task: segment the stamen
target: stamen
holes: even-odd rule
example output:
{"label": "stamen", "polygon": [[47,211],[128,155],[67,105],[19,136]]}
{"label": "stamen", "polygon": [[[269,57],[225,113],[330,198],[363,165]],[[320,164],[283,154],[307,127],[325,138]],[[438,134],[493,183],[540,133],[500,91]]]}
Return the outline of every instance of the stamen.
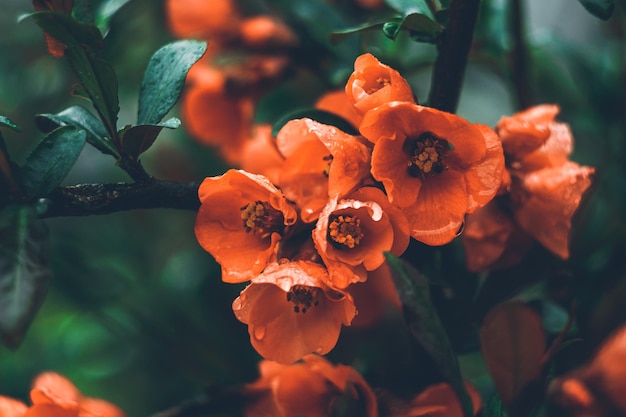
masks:
{"label": "stamen", "polygon": [[333,156],[329,154],[321,159],[324,159],[322,160],[327,162],[327,164],[324,169],[323,174],[326,176],[324,177],[329,177],[330,167],[333,160]]}
{"label": "stamen", "polygon": [[425,177],[441,173],[447,169],[445,161],[447,153],[450,149],[449,144],[445,139],[440,139],[430,132],[425,132],[416,139],[407,139],[403,147],[409,156],[408,167],[408,174],[414,177]]}
{"label": "stamen", "polygon": [[378,77],[375,81],[376,83],[375,85],[367,89],[366,92],[368,94],[372,94],[384,87],[388,86],[392,83],[391,82],[389,78],[382,77]]}
{"label": "stamen", "polygon": [[320,291],[318,288],[313,287],[309,287],[301,285],[294,285],[291,289],[286,295],[287,301],[294,304],[294,312],[297,313],[301,312],[304,314],[312,307],[319,305],[317,298]]}
{"label": "stamen", "polygon": [[347,216],[339,215],[329,222],[328,230],[328,234],[332,241],[339,245],[338,247],[347,247],[351,249],[359,244],[364,235],[360,227],[360,219],[355,216]]}
{"label": "stamen", "polygon": [[273,232],[282,232],[284,228],[284,216],[280,211],[272,207],[269,203],[258,200],[240,208],[241,212],[241,218],[243,222],[243,226],[247,232],[251,232],[256,235],[262,238],[268,237]]}

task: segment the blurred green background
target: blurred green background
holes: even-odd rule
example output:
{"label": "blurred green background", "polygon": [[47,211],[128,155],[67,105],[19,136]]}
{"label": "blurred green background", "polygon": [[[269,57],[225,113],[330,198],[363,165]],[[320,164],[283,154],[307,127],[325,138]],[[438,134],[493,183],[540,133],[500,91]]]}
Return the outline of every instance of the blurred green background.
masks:
{"label": "blurred green background", "polygon": [[[201,392],[206,386],[237,384],[255,379],[258,356],[249,344],[246,326],[236,320],[229,305],[243,287],[220,282],[219,267],[198,245],[193,234],[194,212],[167,210],[140,210],[97,217],[48,219],[54,276],[45,302],[21,346],[15,353],[0,346],[0,394],[26,399],[31,379],[42,370],[55,370],[71,378],[84,394],[109,399],[134,416],[145,416],[170,407]],[[531,103],[558,103],[562,109],[559,119],[571,125],[575,139],[574,161],[597,168],[596,183],[588,201],[576,218],[571,261],[560,263],[550,259],[550,275],[542,284],[541,297],[546,300],[555,287],[568,289],[570,298],[578,298],[578,331],[587,341],[575,357],[581,361],[612,329],[626,320],[626,270],[623,259],[626,249],[626,27],[625,1],[618,0],[613,18],[604,23],[586,12],[577,1],[523,1],[525,37],[528,49],[528,92]],[[332,7],[322,0],[267,1],[263,5],[280,12],[314,51],[324,55],[330,64],[322,75],[303,68],[259,103],[258,120],[270,121],[292,107],[311,105],[320,93],[320,86],[341,86],[352,69],[353,58],[366,50],[401,72],[409,80],[421,102],[427,98],[432,64],[437,52],[432,45],[414,43],[403,34],[393,43],[378,32],[368,32],[332,46],[327,39],[328,31],[354,25],[376,15],[342,1]],[[48,56],[40,29],[30,19],[17,24],[17,17],[31,9],[29,0],[5,0],[0,18],[0,112],[22,128],[22,132],[2,131],[14,160],[21,162],[41,137],[32,121],[37,113],[57,113],[72,104],[88,104],[69,95],[74,78],[64,61]],[[498,119],[519,109],[517,92],[512,83],[510,1],[483,0],[458,112],[470,121],[494,125]],[[144,69],[152,53],[171,39],[165,22],[163,1],[131,0],[113,17],[102,56],[111,61],[120,79],[120,126],[135,121],[137,97]],[[485,379],[471,322],[462,309],[471,309],[478,278],[463,272],[463,261],[457,241],[447,248],[423,249],[426,263],[440,255],[455,256],[447,271],[448,288],[434,288],[434,295],[468,376],[479,382]],[[182,129],[164,132],[142,160],[148,172],[161,180],[195,181],[224,172],[226,168],[210,149],[198,144]],[[380,341],[405,336],[388,334],[400,328],[396,317],[393,326],[375,328],[368,332],[346,331],[332,357],[352,364],[378,382],[388,382],[402,367],[402,356]],[[87,146],[65,184],[130,181],[112,159]],[[564,309],[556,301],[544,318],[562,324]],[[456,303],[442,296],[450,289],[462,303]],[[315,13],[327,16],[322,22]]]}

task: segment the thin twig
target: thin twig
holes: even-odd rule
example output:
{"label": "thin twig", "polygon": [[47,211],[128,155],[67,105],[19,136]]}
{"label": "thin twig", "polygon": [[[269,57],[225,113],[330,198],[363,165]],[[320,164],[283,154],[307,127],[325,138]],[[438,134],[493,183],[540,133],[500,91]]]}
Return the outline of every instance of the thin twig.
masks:
{"label": "thin twig", "polygon": [[523,109],[529,107],[532,103],[530,87],[528,76],[528,55],[524,35],[524,12],[521,0],[511,0],[510,21],[513,42],[510,60],[511,76],[517,99],[519,108]]}
{"label": "thin twig", "polygon": [[441,110],[454,113],[457,107],[463,80],[464,73],[471,44],[479,7],[480,0],[452,0],[449,10],[449,19],[448,24],[442,35],[438,48],[439,52],[433,71],[432,85],[428,105]]}

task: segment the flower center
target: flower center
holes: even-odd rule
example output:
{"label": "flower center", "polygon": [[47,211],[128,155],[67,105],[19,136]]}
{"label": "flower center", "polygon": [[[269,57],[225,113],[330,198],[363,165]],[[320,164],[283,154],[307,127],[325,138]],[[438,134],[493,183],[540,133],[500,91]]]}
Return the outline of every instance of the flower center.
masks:
{"label": "flower center", "polygon": [[409,156],[409,160],[407,165],[408,174],[413,177],[425,177],[441,173],[447,169],[445,162],[447,153],[450,149],[449,143],[444,139],[439,138],[430,132],[425,132],[416,139],[407,139],[402,147]]}
{"label": "flower center", "polygon": [[320,291],[318,288],[304,286],[302,285],[294,285],[287,294],[287,301],[294,304],[294,312],[298,313],[300,312],[304,313],[313,306],[317,306],[319,302],[317,298]]}
{"label": "flower center", "polygon": [[389,79],[390,78],[382,77],[377,77],[373,86],[370,86],[366,91],[367,94],[372,94],[381,89],[384,87],[389,86],[391,83]]}
{"label": "flower center", "polygon": [[339,215],[329,222],[328,230],[328,234],[332,241],[337,244],[338,247],[347,247],[351,249],[359,244],[364,235],[360,226],[360,219],[355,216],[347,216]]}
{"label": "flower center", "polygon": [[264,238],[268,236],[273,232],[281,232],[284,228],[284,216],[280,211],[270,206],[269,202],[263,202],[258,200],[240,208],[243,225],[247,232],[251,232],[259,237]]}

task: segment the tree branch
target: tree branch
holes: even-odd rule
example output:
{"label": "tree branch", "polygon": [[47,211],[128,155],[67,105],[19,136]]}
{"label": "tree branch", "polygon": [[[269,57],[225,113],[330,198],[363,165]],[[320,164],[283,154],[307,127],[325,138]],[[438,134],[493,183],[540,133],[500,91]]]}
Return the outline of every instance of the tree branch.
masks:
{"label": "tree branch", "polygon": [[438,48],[439,53],[435,63],[429,100],[430,106],[445,111],[454,113],[457,107],[474,30],[479,8],[480,0],[452,0],[449,9],[449,19],[448,24],[442,35]]}
{"label": "tree branch", "polygon": [[200,205],[197,193],[199,184],[195,183],[179,183],[153,180],[148,182],[136,183],[85,184],[56,188],[46,199],[49,208],[41,217],[80,216],[109,214],[114,212],[138,209],[163,208],[197,210]]}
{"label": "tree branch", "polygon": [[513,44],[511,58],[511,75],[516,94],[519,107],[523,109],[528,107],[532,104],[530,87],[528,77],[528,53],[526,47],[524,36],[524,11],[520,0],[512,0],[511,5],[510,16],[511,32],[513,40]]}

